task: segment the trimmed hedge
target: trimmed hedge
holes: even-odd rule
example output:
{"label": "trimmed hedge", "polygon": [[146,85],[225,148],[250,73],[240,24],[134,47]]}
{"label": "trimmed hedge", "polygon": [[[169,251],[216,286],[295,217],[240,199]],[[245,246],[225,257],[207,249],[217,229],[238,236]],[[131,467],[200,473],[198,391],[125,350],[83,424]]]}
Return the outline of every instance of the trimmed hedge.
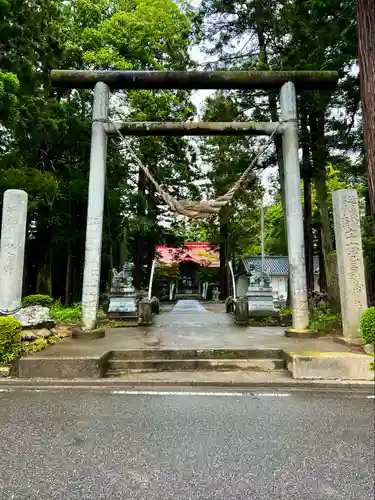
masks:
{"label": "trimmed hedge", "polygon": [[361,325],[360,323],[361,328],[362,338],[363,344],[375,344],[375,307],[371,307],[364,311],[361,320]]}
{"label": "trimmed hedge", "polygon": [[0,317],[0,362],[7,362],[11,361],[16,358],[22,349],[22,327],[20,322],[10,315],[5,317]]}
{"label": "trimmed hedge", "polygon": [[22,307],[37,306],[41,306],[51,308],[54,301],[53,298],[47,295],[36,294],[34,295],[30,295],[23,298],[22,303]]}

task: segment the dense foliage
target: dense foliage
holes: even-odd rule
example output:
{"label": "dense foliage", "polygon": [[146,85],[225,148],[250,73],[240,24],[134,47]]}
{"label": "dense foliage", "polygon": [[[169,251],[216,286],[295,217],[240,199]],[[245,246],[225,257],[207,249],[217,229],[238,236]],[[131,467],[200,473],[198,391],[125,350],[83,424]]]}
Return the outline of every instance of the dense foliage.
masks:
{"label": "dense foliage", "polygon": [[[309,289],[313,282],[313,254],[319,255],[321,287],[327,290],[333,309],[339,307],[330,191],[344,187],[355,187],[360,193],[364,246],[369,280],[370,302],[375,299],[375,249],[371,218],[371,192],[368,188],[357,55],[357,29],[356,4],[350,0],[309,1],[251,0],[202,0],[197,9],[190,8],[187,1],[159,0],[73,0],[69,2],[54,0],[0,0],[0,204],[4,190],[11,188],[25,189],[29,196],[28,224],[24,294],[48,295],[69,305],[81,299],[87,201],[92,103],[92,92],[88,90],[58,90],[50,86],[49,73],[52,68],[87,69],[179,70],[195,68],[189,51],[195,43],[209,55],[209,68],[275,70],[328,69],[340,71],[340,83],[336,92],[301,92],[299,103],[306,257]],[[228,262],[244,253],[260,253],[260,203],[265,192],[265,246],[267,254],[286,254],[283,166],[280,138],[275,138],[274,144],[258,159],[251,174],[231,205],[224,208],[218,218],[202,222],[186,221],[170,213],[155,195],[154,188],[136,165],[134,158],[117,139],[108,141],[108,153],[101,286],[104,292],[112,267],[119,268],[127,259],[135,262],[135,286],[147,283],[156,244],[178,245],[185,240],[207,240],[220,247],[222,296],[227,295],[229,287]],[[222,195],[246,168],[265,142],[261,138],[223,137],[189,140],[183,137],[145,137],[128,139],[132,148],[161,184],[175,196],[194,199]],[[190,91],[145,90],[111,93],[111,116],[133,121],[190,121],[197,114]],[[278,120],[278,94],[273,92],[224,91],[209,94],[198,114],[205,120]],[[273,178],[265,190],[263,171],[271,166]]]}
{"label": "dense foliage", "polygon": [[361,320],[361,326],[362,340],[364,344],[375,344],[375,307],[371,307],[364,311]]}

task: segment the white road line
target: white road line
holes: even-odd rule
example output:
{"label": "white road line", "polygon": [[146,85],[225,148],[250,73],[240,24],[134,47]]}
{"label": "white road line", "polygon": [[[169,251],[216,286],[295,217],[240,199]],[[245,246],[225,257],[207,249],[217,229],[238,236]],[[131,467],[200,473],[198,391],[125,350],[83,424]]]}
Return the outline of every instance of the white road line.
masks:
{"label": "white road line", "polygon": [[118,395],[139,395],[162,396],[209,396],[242,397],[252,395],[250,396],[273,397],[286,397],[291,395],[291,393],[273,393],[241,392],[202,392],[180,391],[156,391],[118,390],[114,390],[110,393]]}

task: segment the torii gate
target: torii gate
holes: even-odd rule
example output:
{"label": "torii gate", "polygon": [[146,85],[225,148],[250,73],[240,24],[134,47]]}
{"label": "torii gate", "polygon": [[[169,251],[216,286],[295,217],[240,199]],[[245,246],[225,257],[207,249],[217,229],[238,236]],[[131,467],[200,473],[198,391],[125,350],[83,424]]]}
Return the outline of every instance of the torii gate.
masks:
{"label": "torii gate", "polygon": [[[273,133],[282,134],[285,186],[285,199],[290,277],[291,302],[293,313],[293,329],[304,330],[308,328],[309,321],[306,278],[304,239],[300,177],[296,89],[335,89],[339,76],[337,71],[282,71],[278,72],[262,71],[116,71],[52,70],[51,79],[54,86],[69,88],[94,88],[93,114],[85,255],[82,301],[83,322],[86,330],[95,329],[99,298],[99,285],[100,277],[107,146],[107,135],[118,133],[116,128],[124,135],[146,136],[162,135],[269,135]],[[281,125],[277,122],[221,123],[200,122],[192,123],[171,122],[133,123],[117,122],[113,124],[108,122],[109,89],[183,89],[187,90],[200,89],[280,89]]]}

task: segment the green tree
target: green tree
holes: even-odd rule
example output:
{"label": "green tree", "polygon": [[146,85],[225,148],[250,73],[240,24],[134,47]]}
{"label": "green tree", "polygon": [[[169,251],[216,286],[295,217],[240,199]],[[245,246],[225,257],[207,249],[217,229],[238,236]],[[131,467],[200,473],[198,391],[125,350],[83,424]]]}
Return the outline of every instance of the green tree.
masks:
{"label": "green tree", "polygon": [[[342,76],[338,90],[334,93],[321,92],[302,92],[299,99],[301,134],[301,143],[303,151],[303,170],[305,206],[305,245],[308,251],[309,272],[312,273],[312,249],[320,240],[325,264],[322,272],[326,271],[331,299],[338,306],[336,266],[334,259],[334,239],[330,222],[326,172],[326,165],[330,162],[336,163],[338,154],[342,158],[354,152],[361,154],[363,147],[359,138],[358,115],[359,91],[358,80],[351,69],[356,60],[356,19],[355,4],[349,0],[331,0],[327,2],[296,0],[289,2],[272,1],[265,4],[259,0],[238,0],[231,2],[216,0],[203,0],[196,22],[198,38],[211,56],[216,55],[217,59],[211,66],[233,69],[308,70],[339,70]],[[248,117],[254,119],[277,120],[277,95],[270,93],[260,93],[236,92]],[[283,169],[280,144],[275,141],[276,157],[271,161],[278,164],[281,200],[283,206]],[[320,215],[315,219],[321,238],[313,231],[311,194],[313,185],[316,190],[316,198]],[[353,171],[360,163],[340,161],[343,167]],[[364,172],[363,166],[358,173],[363,176]]]}
{"label": "green tree", "polygon": [[[91,122],[92,91],[58,91],[50,87],[49,73],[52,68],[96,69],[184,69],[189,59],[188,52],[190,25],[189,17],[172,1],[137,0],[101,1],[79,0],[63,3],[52,0],[38,0],[27,3],[16,0],[1,3],[1,68],[6,71],[1,74],[0,89],[3,95],[0,119],[7,128],[3,135],[4,147],[0,152],[1,192],[10,187],[27,189],[29,196],[29,222],[25,293],[47,293],[71,301],[80,299],[84,253]],[[144,214],[134,211],[134,200],[140,200],[135,188],[137,172],[129,154],[124,154],[118,140],[109,142],[102,265],[103,288],[108,279],[108,272],[112,265],[118,265],[138,239],[143,248],[150,248],[159,239],[168,241],[174,238],[173,231],[165,229],[165,214],[156,203],[152,188],[145,179],[140,191],[146,202]],[[192,196],[192,180],[195,174],[188,161],[189,147],[183,139],[147,138],[133,142],[133,147],[146,164],[153,163],[159,181],[177,191],[184,187],[187,196]],[[122,110],[125,119],[180,119],[191,115],[193,109],[187,92],[155,92],[116,93],[110,107],[115,114]],[[150,260],[149,251],[139,266]],[[17,78],[20,85],[10,85]]]}

